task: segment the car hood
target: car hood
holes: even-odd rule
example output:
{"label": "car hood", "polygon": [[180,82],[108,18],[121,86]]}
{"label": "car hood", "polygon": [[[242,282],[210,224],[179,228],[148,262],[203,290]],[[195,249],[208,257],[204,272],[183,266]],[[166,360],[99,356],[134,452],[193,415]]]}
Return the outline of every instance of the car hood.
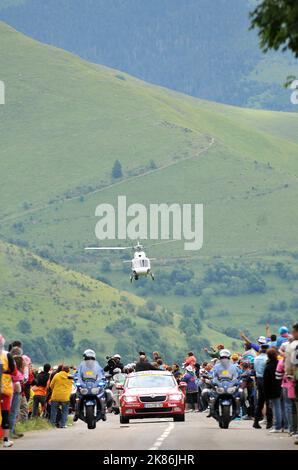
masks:
{"label": "car hood", "polygon": [[125,389],[125,394],[128,395],[138,395],[136,396],[143,395],[166,395],[170,393],[177,393],[181,391],[176,387],[159,388],[153,387],[155,388],[133,388]]}

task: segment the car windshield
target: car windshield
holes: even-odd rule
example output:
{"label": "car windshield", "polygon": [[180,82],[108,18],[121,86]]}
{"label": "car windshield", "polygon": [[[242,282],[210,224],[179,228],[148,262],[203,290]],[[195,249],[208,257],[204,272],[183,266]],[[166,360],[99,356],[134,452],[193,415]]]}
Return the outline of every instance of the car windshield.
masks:
{"label": "car windshield", "polygon": [[126,384],[127,388],[163,388],[172,387],[176,385],[175,380],[173,376],[169,375],[158,375],[150,374],[146,375],[136,376],[129,378]]}

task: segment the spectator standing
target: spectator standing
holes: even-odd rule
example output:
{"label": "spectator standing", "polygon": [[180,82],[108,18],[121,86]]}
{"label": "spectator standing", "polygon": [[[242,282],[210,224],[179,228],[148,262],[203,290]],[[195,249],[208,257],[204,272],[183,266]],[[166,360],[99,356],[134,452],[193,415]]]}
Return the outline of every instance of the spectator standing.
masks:
{"label": "spectator standing", "polygon": [[9,424],[11,436],[13,439],[17,439],[23,437],[23,433],[18,433],[15,428],[18,417],[19,416],[21,400],[22,392],[22,385],[24,378],[24,362],[22,356],[22,351],[20,347],[15,347],[11,349],[11,354],[14,360],[16,368],[15,371],[16,372],[14,376],[12,376],[13,386],[13,394],[12,398],[10,411],[9,416]]}
{"label": "spectator standing", "polygon": [[196,410],[196,406],[198,403],[198,383],[194,368],[190,365],[189,364],[186,368],[186,372],[183,376],[181,380],[187,383],[186,396],[186,402],[188,406],[188,410],[186,411],[194,411]]}
{"label": "spectator standing", "polygon": [[277,349],[279,349],[284,342],[288,342],[289,340],[289,331],[287,327],[285,326],[281,326],[279,330],[279,336],[277,337],[276,344]]}
{"label": "spectator standing", "polygon": [[288,426],[289,434],[293,435],[297,433],[297,418],[295,402],[295,389],[294,378],[285,374],[285,360],[286,348],[289,343],[283,343],[279,351],[279,352],[282,357],[279,361],[277,366],[276,373],[276,378],[281,381],[282,393],[282,405]]}
{"label": "spectator standing", "polygon": [[274,427],[268,432],[273,433],[277,433],[282,432],[282,421],[281,394],[281,385],[280,381],[276,377],[276,371],[278,363],[278,353],[276,348],[270,348],[267,352],[268,360],[265,367],[263,376],[264,392],[266,400],[271,402],[273,410],[274,423]]}
{"label": "spectator standing", "polygon": [[34,394],[33,400],[33,404],[32,417],[39,417],[39,404],[43,412],[45,406],[47,393],[47,386],[50,376],[51,365],[47,363],[43,365],[43,370],[37,374],[36,378],[32,382]]}
{"label": "spectator standing", "polygon": [[254,368],[256,379],[257,396],[256,403],[255,417],[253,427],[257,429],[261,429],[260,422],[263,418],[263,408],[266,403],[266,417],[267,419],[266,428],[269,429],[272,427],[273,416],[272,415],[272,411],[269,400],[266,399],[265,395],[264,386],[264,382],[263,378],[266,365],[268,359],[267,354],[268,345],[266,344],[261,346],[259,354],[256,357],[254,361]]}
{"label": "spectator standing", "polygon": [[55,426],[57,417],[58,407],[60,406],[62,407],[61,420],[59,424],[62,429],[67,427],[68,410],[69,410],[70,397],[72,390],[73,377],[69,374],[70,368],[67,366],[63,366],[63,369],[55,375],[50,384],[50,388],[52,393],[51,398],[51,409],[50,420],[52,425]]}
{"label": "spectator standing", "polygon": [[15,364],[12,355],[4,349],[5,342],[5,338],[0,334],[0,404],[2,421],[1,425],[3,430],[4,437],[3,438],[3,447],[11,447],[13,444],[9,437],[9,416],[12,396],[13,394],[13,387],[12,376],[15,375]]}
{"label": "spectator standing", "polygon": [[197,363],[196,357],[195,357],[193,352],[189,352],[187,355],[187,356],[184,361],[184,366],[185,368],[190,365],[193,369],[194,368],[196,363]]}

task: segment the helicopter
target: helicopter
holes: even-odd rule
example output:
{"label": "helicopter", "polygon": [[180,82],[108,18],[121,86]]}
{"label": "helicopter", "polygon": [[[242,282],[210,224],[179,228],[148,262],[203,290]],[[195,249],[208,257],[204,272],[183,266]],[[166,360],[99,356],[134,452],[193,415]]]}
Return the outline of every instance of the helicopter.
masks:
{"label": "helicopter", "polygon": [[125,260],[124,263],[130,263],[131,267],[130,282],[137,281],[141,277],[146,277],[150,276],[152,280],[156,280],[155,279],[154,275],[151,270],[151,265],[150,261],[154,260],[156,258],[148,258],[144,250],[144,246],[138,240],[137,244],[132,247],[125,247],[121,246],[115,247],[85,247],[85,250],[119,250],[134,249],[134,254],[133,259],[129,260]]}

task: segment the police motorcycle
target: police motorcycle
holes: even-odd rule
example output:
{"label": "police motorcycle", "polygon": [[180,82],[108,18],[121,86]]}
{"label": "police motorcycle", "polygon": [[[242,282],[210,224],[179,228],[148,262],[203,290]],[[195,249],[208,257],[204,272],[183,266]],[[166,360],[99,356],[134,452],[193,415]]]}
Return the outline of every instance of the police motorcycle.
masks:
{"label": "police motorcycle", "polygon": [[[218,372],[212,381],[213,392],[210,398],[210,408],[211,416],[217,420],[220,428],[228,429],[230,422],[238,416],[240,412],[241,390],[239,387],[239,380],[233,373],[233,365],[229,365],[229,357],[226,357],[222,354],[229,353],[229,351],[224,349],[221,353],[222,362],[214,367],[218,367]],[[225,368],[225,360],[226,361],[226,367]]]}
{"label": "police motorcycle", "polygon": [[84,354],[84,359],[74,377],[77,391],[75,416],[74,417],[74,422],[79,419],[87,424],[88,429],[96,429],[96,423],[100,420],[106,421],[106,413],[107,399],[108,397],[105,388],[106,384],[106,380],[99,365],[95,360],[95,354],[93,350],[86,350]]}

